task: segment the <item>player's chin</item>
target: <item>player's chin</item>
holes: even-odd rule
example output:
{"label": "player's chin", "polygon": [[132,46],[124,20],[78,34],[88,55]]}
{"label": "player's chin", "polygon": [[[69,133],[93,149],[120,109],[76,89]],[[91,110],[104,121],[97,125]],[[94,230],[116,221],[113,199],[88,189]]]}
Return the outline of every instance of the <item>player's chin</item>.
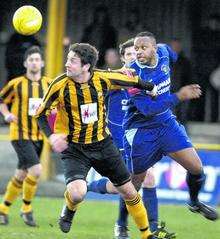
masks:
{"label": "player's chin", "polygon": [[38,73],[40,70],[41,69],[35,68],[31,70],[31,73],[34,74]]}
{"label": "player's chin", "polygon": [[138,62],[142,63],[140,64],[145,64],[146,63],[146,59],[141,57],[137,58],[138,60]]}

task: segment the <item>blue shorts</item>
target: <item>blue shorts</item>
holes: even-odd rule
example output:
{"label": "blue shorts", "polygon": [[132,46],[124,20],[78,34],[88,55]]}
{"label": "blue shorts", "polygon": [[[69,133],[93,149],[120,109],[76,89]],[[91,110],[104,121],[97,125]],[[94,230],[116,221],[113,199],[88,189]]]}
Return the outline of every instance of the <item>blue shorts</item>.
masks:
{"label": "blue shorts", "polygon": [[142,173],[152,166],[157,162],[165,155],[187,148],[193,147],[191,142],[185,130],[184,126],[178,123],[175,119],[171,118],[164,122],[163,126],[157,128],[151,129],[143,128],[131,129],[126,132],[124,139],[124,147],[127,160],[127,165],[130,172],[136,174]]}

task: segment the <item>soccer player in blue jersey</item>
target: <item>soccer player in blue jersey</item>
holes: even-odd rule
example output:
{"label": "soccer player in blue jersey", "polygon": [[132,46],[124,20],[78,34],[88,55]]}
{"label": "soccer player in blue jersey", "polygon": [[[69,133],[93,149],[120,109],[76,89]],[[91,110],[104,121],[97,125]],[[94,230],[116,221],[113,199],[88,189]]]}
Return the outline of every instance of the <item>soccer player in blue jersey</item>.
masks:
{"label": "soccer player in blue jersey", "polygon": [[[109,119],[108,125],[112,134],[114,141],[123,154],[123,145],[122,141],[124,132],[122,128],[122,119],[124,112],[119,110],[122,104],[124,109],[128,107],[127,103],[129,98],[128,94],[124,91],[114,91],[109,95],[108,102],[108,121]],[[157,225],[158,209],[155,184],[154,180],[154,176],[149,168],[143,184],[143,198],[145,205],[148,210],[148,214],[151,230],[155,230]],[[120,200],[119,217],[115,226],[115,238],[120,239],[125,239],[129,238],[127,231],[127,214],[126,209],[124,206],[123,200]],[[95,181],[88,185],[88,190],[102,193],[115,193],[117,192],[113,187],[111,183],[106,179],[99,179],[101,180]],[[121,45],[120,49],[120,53],[122,57],[122,61],[124,61],[126,66],[136,57],[136,53],[133,46],[133,42],[134,41],[130,40]],[[193,88],[193,86],[187,86],[180,89],[175,95],[169,98],[176,99],[175,103],[180,102],[178,101],[188,100],[195,97],[197,92],[201,92],[197,87]],[[168,97],[160,103],[157,107],[166,107],[172,103]],[[117,112],[114,110],[117,109]],[[129,169],[132,170],[132,168]]]}
{"label": "soccer player in blue jersey", "polygon": [[[114,90],[109,93],[106,101],[108,112],[107,110],[108,122],[108,128],[109,128],[114,142],[121,153],[123,158],[125,159],[123,145],[124,130],[123,127],[123,120],[126,109],[127,102],[129,98],[128,94],[126,90],[122,89],[123,90]],[[156,194],[155,180],[151,169],[147,171],[147,176],[143,183],[143,200],[148,212],[148,215],[151,231],[155,231],[157,229],[158,213],[158,202]],[[119,213],[117,222],[114,229],[115,239],[129,239],[127,224],[128,212],[125,205],[124,201],[120,196],[119,207]],[[124,68],[128,67],[131,62],[135,61],[136,57],[136,52],[134,49],[134,39],[130,39],[119,46],[119,50],[121,58],[121,60],[124,64]],[[89,190],[101,193],[114,192],[114,190],[106,177],[99,180],[92,182],[88,187]]]}
{"label": "soccer player in blue jersey", "polygon": [[[125,136],[125,142],[124,146],[126,154],[129,158],[128,167],[133,173],[133,182],[140,185],[143,181],[147,170],[162,158],[163,155],[167,155],[176,161],[187,170],[187,176],[186,181],[189,188],[190,199],[188,203],[189,210],[195,213],[199,213],[209,220],[215,220],[219,217],[216,210],[199,201],[198,195],[205,180],[202,163],[189,138],[186,133],[184,126],[180,124],[176,121],[176,117],[172,113],[171,108],[187,95],[181,94],[170,94],[170,69],[169,67],[170,61],[175,61],[177,56],[166,44],[156,44],[156,40],[153,34],[149,32],[141,32],[135,38],[134,45],[137,55],[137,60],[129,66],[137,71],[136,72],[142,80],[152,82],[157,85],[158,93],[157,98],[153,99],[147,95],[144,91],[138,91],[130,96],[127,113],[124,120]],[[191,85],[195,90],[191,98],[198,98],[200,95],[200,90],[198,85]]]}

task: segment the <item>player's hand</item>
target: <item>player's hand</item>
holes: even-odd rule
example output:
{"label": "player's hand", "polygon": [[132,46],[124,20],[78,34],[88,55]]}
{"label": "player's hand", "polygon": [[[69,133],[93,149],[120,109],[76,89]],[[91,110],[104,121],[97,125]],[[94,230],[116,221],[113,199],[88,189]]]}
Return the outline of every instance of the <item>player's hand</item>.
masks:
{"label": "player's hand", "polygon": [[155,84],[154,87],[151,91],[146,90],[145,92],[149,95],[154,98],[158,95],[157,87]]}
{"label": "player's hand", "polygon": [[131,87],[127,89],[128,92],[130,96],[133,96],[140,93],[142,91],[140,89],[133,87]]}
{"label": "player's hand", "polygon": [[191,99],[195,99],[199,98],[202,94],[201,87],[197,84],[190,84],[192,85],[188,85],[181,88],[180,89],[176,94],[180,101],[190,100]]}
{"label": "player's hand", "polygon": [[134,77],[135,70],[133,69],[132,69],[128,68],[130,69],[124,68],[123,68],[118,71],[125,75],[131,78]]}
{"label": "player's hand", "polygon": [[65,150],[66,148],[67,150],[68,144],[66,138],[67,136],[63,134],[52,134],[51,136],[50,134],[49,140],[53,150],[58,153],[59,153]]}
{"label": "player's hand", "polygon": [[9,113],[5,115],[4,116],[4,120],[9,123],[13,122],[17,123],[18,119],[17,118],[14,114],[10,113]]}

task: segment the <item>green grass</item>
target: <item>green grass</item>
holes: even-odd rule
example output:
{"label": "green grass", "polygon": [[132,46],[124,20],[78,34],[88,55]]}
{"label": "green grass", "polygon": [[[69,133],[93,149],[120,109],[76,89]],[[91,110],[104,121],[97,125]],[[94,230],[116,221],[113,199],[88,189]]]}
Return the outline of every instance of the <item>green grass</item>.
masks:
{"label": "green grass", "polygon": [[[67,234],[60,232],[57,225],[57,220],[62,207],[63,199],[46,198],[36,198],[33,203],[34,209],[35,217],[39,225],[37,228],[31,228],[25,225],[19,216],[19,212],[20,202],[18,201],[12,206],[10,214],[10,224],[7,226],[0,226],[0,239],[112,239],[114,222],[117,216],[117,203],[113,202],[107,202],[87,201],[82,204],[75,217],[71,232]],[[170,230],[177,232],[179,239],[220,239],[220,221],[215,222],[211,222],[201,217],[201,216],[190,213],[184,206],[162,205],[160,208],[160,218],[165,220]],[[130,221],[131,238],[136,239],[140,238],[139,235],[131,219]]]}

